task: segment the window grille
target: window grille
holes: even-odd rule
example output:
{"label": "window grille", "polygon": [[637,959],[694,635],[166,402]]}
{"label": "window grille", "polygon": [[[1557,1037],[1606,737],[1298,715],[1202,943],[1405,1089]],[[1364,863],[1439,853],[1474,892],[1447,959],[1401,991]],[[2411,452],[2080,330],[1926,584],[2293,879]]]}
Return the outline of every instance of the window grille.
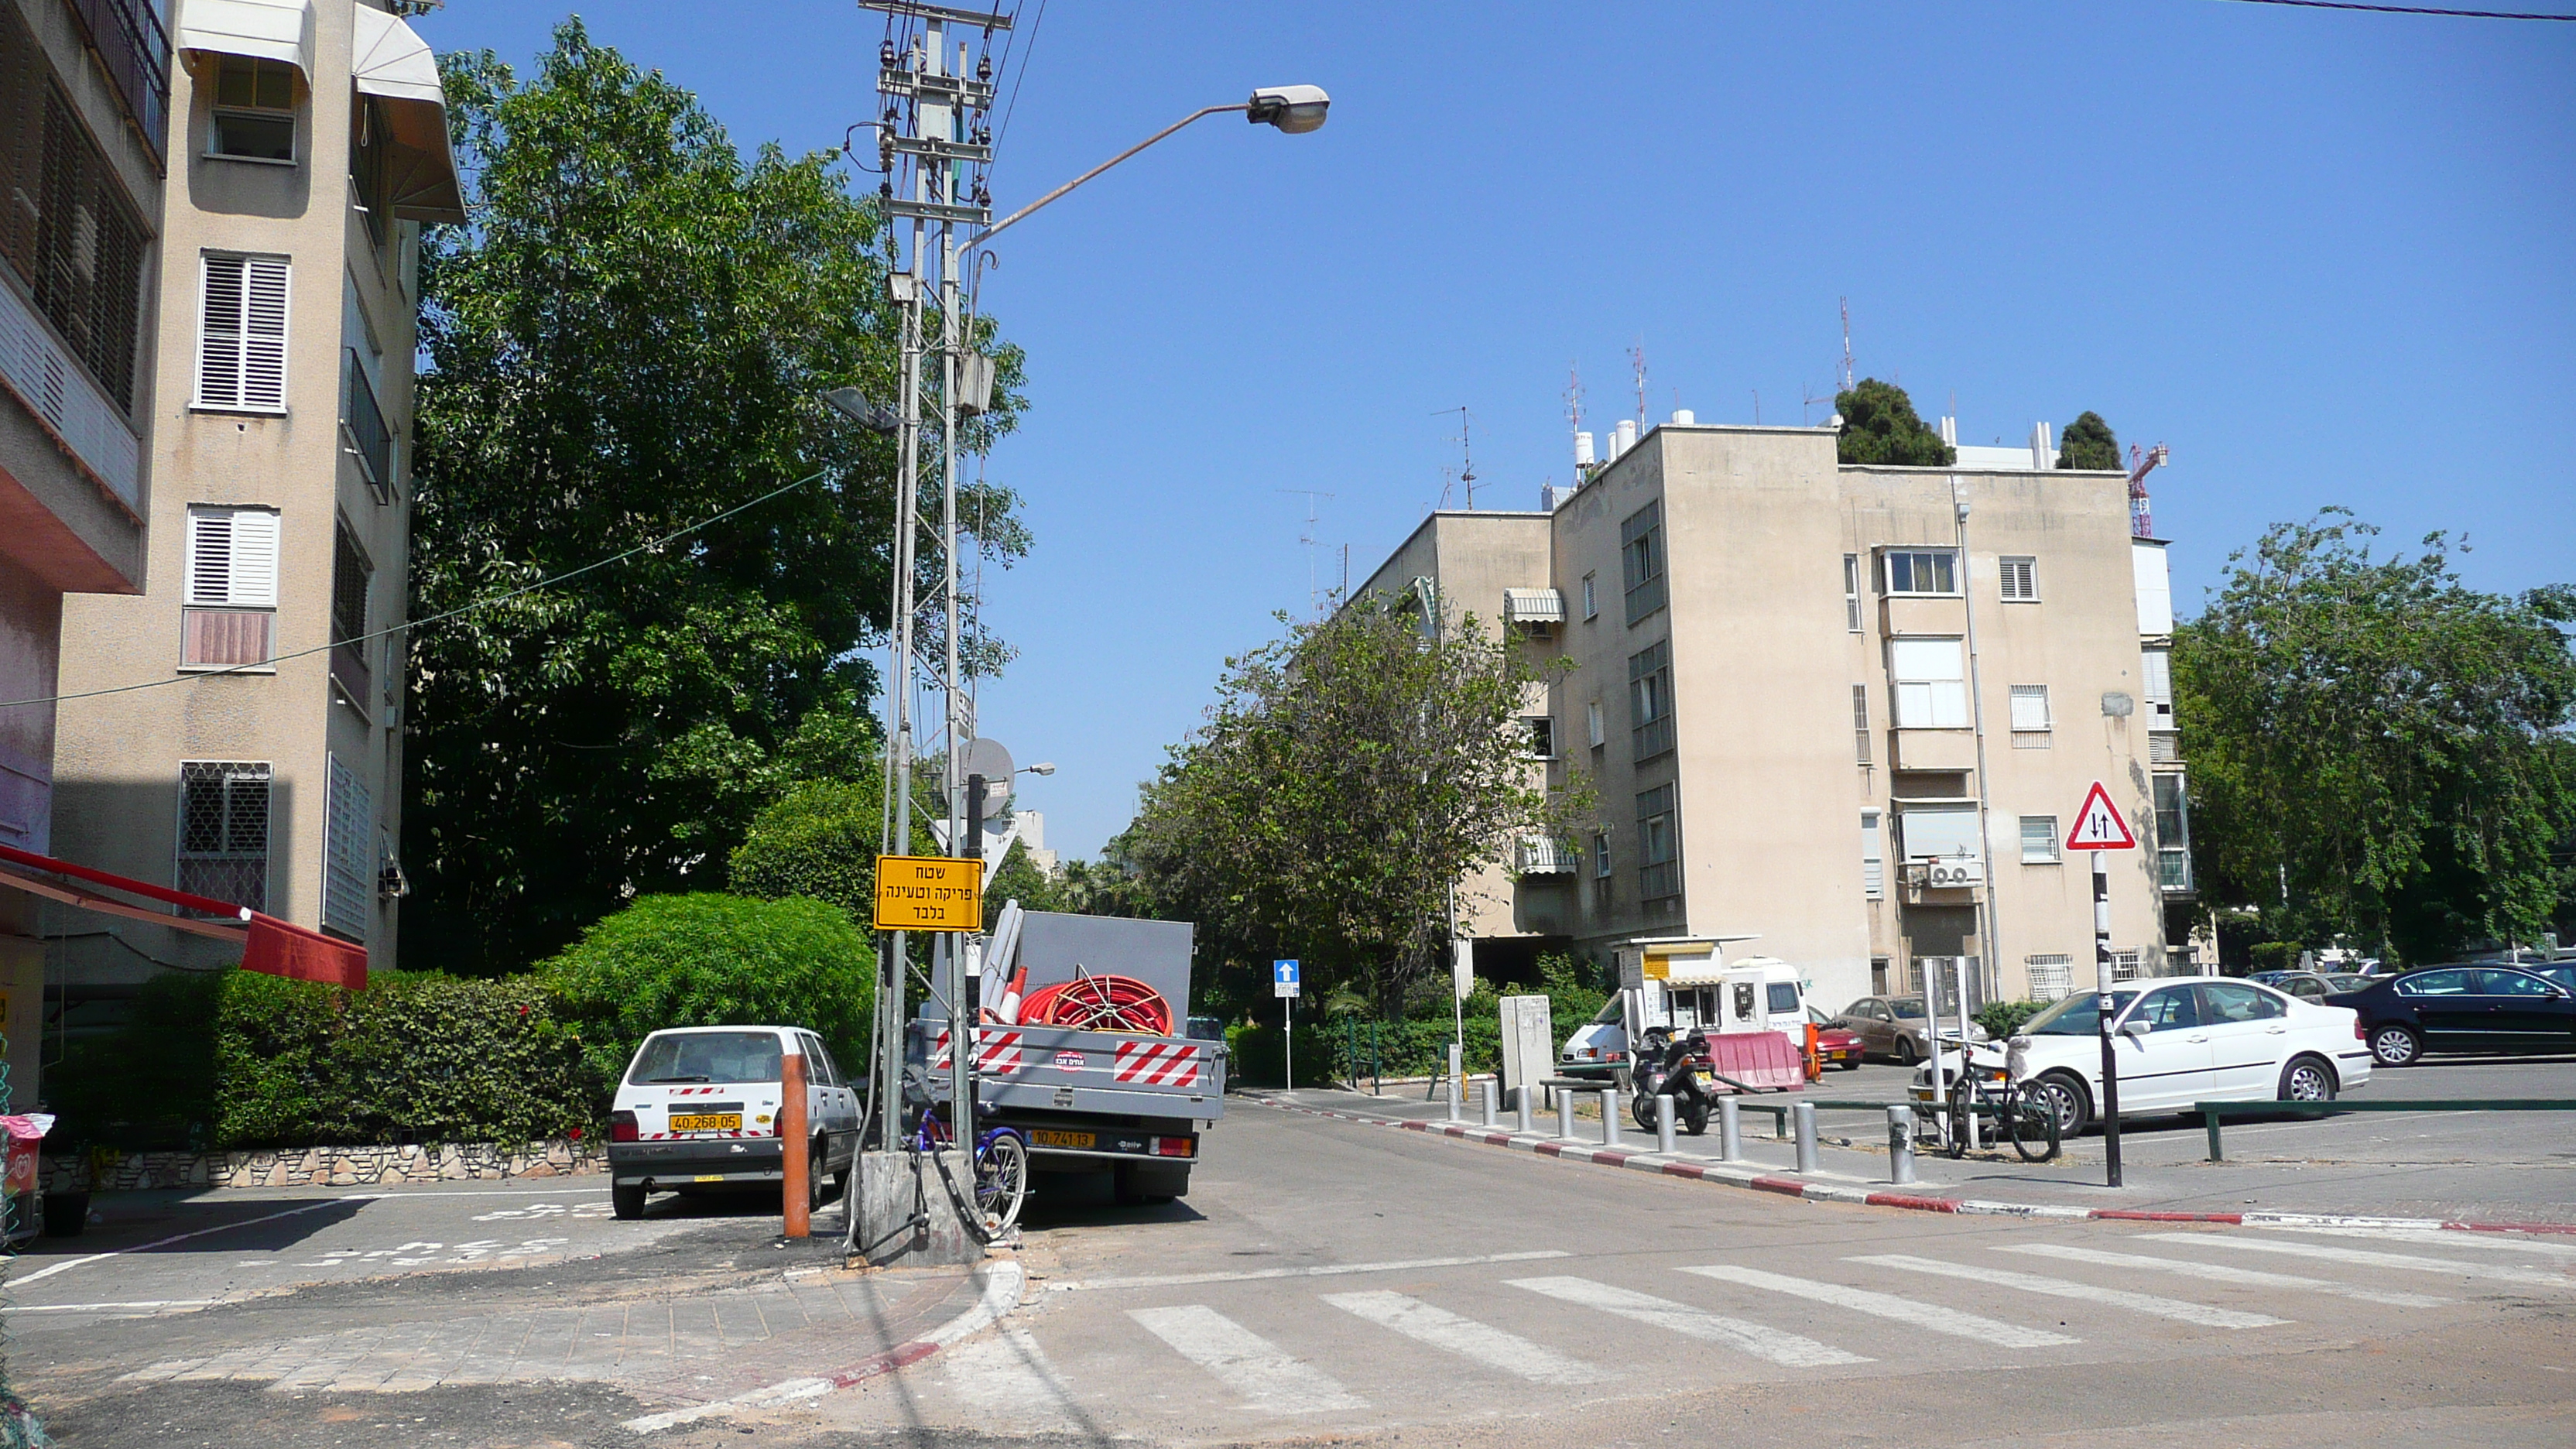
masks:
{"label": "window grille", "polygon": [[2057,831],[2057,817],[2052,816],[2021,816],[2019,820],[2021,844],[2021,857],[2024,864],[2058,863],[2061,859],[2061,843]]}
{"label": "window grille", "polygon": [[2017,557],[2007,556],[1999,559],[2001,596],[2004,601],[2036,601],[2038,597],[2035,581],[2035,559],[2031,557]]}
{"label": "window grille", "polygon": [[2054,1002],[2070,994],[2072,990],[2072,958],[2064,954],[2042,954],[2025,957],[2031,1000]]}
{"label": "window grille", "polygon": [[1847,631],[1854,633],[1862,632],[1863,628],[1860,582],[1860,555],[1847,553],[1843,555],[1844,587]]}
{"label": "window grille", "polygon": [[2044,685],[2013,685],[2010,689],[2010,707],[2011,729],[2016,732],[2047,732],[2051,727],[2048,686]]}
{"label": "window grille", "polygon": [[287,258],[203,253],[197,404],[200,408],[284,413],[290,265]]}
{"label": "window grille", "polygon": [[328,791],[324,863],[322,923],[325,929],[355,940],[365,941],[375,889],[374,830],[370,793],[364,781],[333,754],[328,761]]}
{"label": "window grille", "polygon": [[113,167],[91,139],[76,110],[52,81],[42,46],[17,10],[0,17],[0,256],[24,283],[35,304],[115,407],[131,412],[142,309],[146,232]]}
{"label": "window grille", "polygon": [[1660,524],[1660,503],[1649,504],[1622,524],[1622,563],[1627,625],[1633,626],[1667,603],[1664,545]]}
{"label": "window grille", "polygon": [[366,638],[369,626],[369,593],[372,571],[369,561],[344,522],[335,531],[330,660],[331,673],[362,711],[369,701],[372,681]]}
{"label": "window grille", "polygon": [[186,762],[181,765],[178,836],[174,883],[177,889],[266,912],[272,767],[267,762]]}
{"label": "window grille", "polygon": [[2141,953],[2135,950],[2112,952],[2112,978],[2115,982],[2139,979],[2141,973]]}
{"label": "window grille", "polygon": [[1856,763],[1866,766],[1872,763],[1867,695],[1866,685],[1854,684],[1851,688],[1853,721],[1855,732]]}

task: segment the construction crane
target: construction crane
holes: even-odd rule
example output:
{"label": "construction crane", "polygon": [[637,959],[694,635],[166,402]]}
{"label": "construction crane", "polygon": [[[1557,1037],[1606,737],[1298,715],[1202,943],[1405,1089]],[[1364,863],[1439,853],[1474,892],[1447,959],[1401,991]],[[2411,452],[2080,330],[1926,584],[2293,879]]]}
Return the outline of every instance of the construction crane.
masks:
{"label": "construction crane", "polygon": [[2145,538],[2154,537],[2148,492],[2145,485],[2146,476],[2155,469],[2169,462],[2169,449],[2161,442],[2143,451],[2136,445],[2131,445],[2131,465],[2128,477],[2128,492],[2134,537]]}

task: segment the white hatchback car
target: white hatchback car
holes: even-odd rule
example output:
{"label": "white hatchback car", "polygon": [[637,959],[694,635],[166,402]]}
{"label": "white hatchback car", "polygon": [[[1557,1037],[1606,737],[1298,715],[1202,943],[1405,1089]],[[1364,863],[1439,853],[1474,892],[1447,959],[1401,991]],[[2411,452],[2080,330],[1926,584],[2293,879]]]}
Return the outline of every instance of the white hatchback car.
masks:
{"label": "white hatchback car", "polygon": [[[2121,1117],[2187,1112],[2198,1101],[2288,1100],[2323,1101],[2367,1084],[2373,1062],[2355,1010],[2306,1002],[2251,981],[2186,978],[2129,982],[2110,992]],[[2029,1043],[2025,1079],[2055,1106],[2063,1133],[2071,1136],[2096,1120],[2102,1093],[2098,993],[2084,990],[2068,996],[2034,1017],[2020,1031]],[[2000,1071],[2007,1049],[2000,1043],[1974,1046],[1970,1058],[1981,1068]],[[1916,1079],[1928,1091],[1929,1065]]]}
{"label": "white hatchback car", "polygon": [[784,1163],[778,1118],[782,1098],[783,1057],[791,1045],[805,1057],[810,1202],[817,1208],[844,1192],[860,1140],[859,1094],[841,1075],[817,1035],[797,1027],[722,1026],[670,1029],[653,1033],[642,1042],[614,1094],[608,1154],[614,1215],[624,1220],[640,1216],[648,1194],[656,1190],[688,1192],[783,1183]]}

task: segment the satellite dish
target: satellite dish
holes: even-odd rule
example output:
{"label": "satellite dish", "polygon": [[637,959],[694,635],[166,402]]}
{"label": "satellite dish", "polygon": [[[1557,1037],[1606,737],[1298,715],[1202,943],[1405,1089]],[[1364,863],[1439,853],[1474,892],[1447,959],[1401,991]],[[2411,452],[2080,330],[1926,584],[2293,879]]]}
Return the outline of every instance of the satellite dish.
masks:
{"label": "satellite dish", "polygon": [[1008,750],[998,742],[987,738],[977,738],[964,749],[957,775],[957,787],[962,794],[968,776],[981,775],[986,781],[985,810],[988,817],[1006,805],[1014,792],[1015,768]]}

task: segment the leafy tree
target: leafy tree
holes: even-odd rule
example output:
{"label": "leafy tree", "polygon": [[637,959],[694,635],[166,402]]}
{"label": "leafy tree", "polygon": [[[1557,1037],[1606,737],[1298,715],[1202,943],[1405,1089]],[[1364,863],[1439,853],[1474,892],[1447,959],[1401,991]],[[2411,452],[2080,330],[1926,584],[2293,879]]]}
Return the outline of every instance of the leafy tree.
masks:
{"label": "leafy tree", "polygon": [[1203,959],[1242,967],[1280,954],[1299,955],[1318,995],[1348,981],[1392,1016],[1442,968],[1451,884],[1503,859],[1521,836],[1562,830],[1584,799],[1550,795],[1529,758],[1518,716],[1527,689],[1542,676],[1514,643],[1485,633],[1471,615],[1426,635],[1410,611],[1384,609],[1365,599],[1229,662],[1207,725],[1172,753],[1122,840],[1162,910],[1200,923]]}
{"label": "leafy tree", "polygon": [[2056,464],[2057,469],[2119,469],[2123,467],[2119,447],[2112,429],[2097,413],[2087,410],[2062,430],[2060,452]]}
{"label": "leafy tree", "polygon": [[646,1034],[667,1027],[754,1024],[801,1026],[820,1034],[838,1062],[855,1072],[862,1061],[874,996],[875,964],[870,944],[850,917],[834,906],[812,900],[761,901],[714,893],[646,897],[593,925],[578,942],[539,968],[539,978],[558,994],[568,1015],[581,1024],[588,1065],[600,1081],[614,1081]]}
{"label": "leafy tree", "polygon": [[1842,463],[1941,466],[1955,462],[1955,450],[1920,420],[1906,391],[1893,384],[1870,377],[1836,396],[1835,405],[1844,422],[1837,443],[1837,459]]}
{"label": "leafy tree", "polygon": [[[838,769],[874,748],[867,704],[879,683],[858,651],[885,628],[892,553],[893,443],[834,419],[818,394],[848,384],[880,399],[896,395],[898,318],[886,300],[883,218],[820,153],[793,160],[771,145],[744,159],[689,93],[593,44],[577,19],[563,23],[529,84],[488,53],[445,58],[445,81],[472,222],[431,229],[423,240],[412,617],[421,619],[657,539],[810,476],[812,480],[658,549],[411,635],[406,862],[417,891],[404,912],[407,955],[486,973],[526,964],[633,896],[715,885],[758,808],[795,777]],[[988,552],[1008,560],[1027,545],[1007,489],[975,488],[964,506]],[[974,332],[999,363],[998,405],[960,436],[968,449],[986,448],[1015,418],[1019,353]],[[979,639],[972,657],[989,667],[999,646]],[[925,577],[938,568],[936,543],[921,550]]]}
{"label": "leafy tree", "polygon": [[1053,911],[1061,908],[1057,901],[1057,882],[1036,866],[1024,841],[1014,840],[1002,860],[991,872],[984,885],[984,913],[986,930],[992,928],[1007,901],[1017,900],[1024,910]]}
{"label": "leafy tree", "polygon": [[2576,587],[2554,585],[2507,597],[2468,589],[2452,569],[2447,536],[2431,534],[2415,556],[2374,556],[2367,541],[2378,532],[2336,508],[2309,522],[2275,525],[2251,551],[2234,554],[2226,585],[2202,616],[2177,629],[2173,661],[2178,710],[2192,748],[2192,833],[2201,887],[2216,904],[2260,910],[2279,940],[2386,942],[2405,961],[2441,960],[2481,937],[2534,939],[2563,899],[2567,871],[2550,857],[2576,830],[2576,775],[2563,733],[2576,718],[2576,667],[2565,628],[2576,616]]}
{"label": "leafy tree", "polygon": [[[883,775],[870,756],[844,778],[800,780],[757,814],[729,860],[731,882],[737,893],[770,901],[801,897],[840,906],[864,930],[873,917],[875,861],[883,838]],[[940,853],[924,819],[916,814],[912,854]]]}

